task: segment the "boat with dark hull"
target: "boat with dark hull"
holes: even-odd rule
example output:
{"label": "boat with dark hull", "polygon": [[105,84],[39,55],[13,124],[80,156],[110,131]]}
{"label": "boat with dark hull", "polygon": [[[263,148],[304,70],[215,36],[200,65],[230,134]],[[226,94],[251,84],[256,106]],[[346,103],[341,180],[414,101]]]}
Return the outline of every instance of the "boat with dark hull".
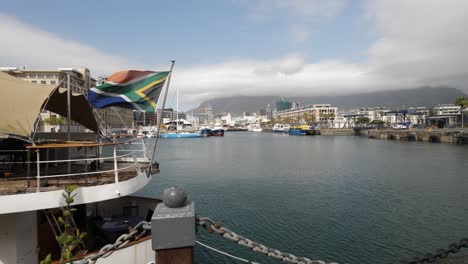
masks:
{"label": "boat with dark hull", "polygon": [[212,132],[213,131],[209,128],[201,128],[199,132],[199,134],[203,137],[208,137],[213,135]]}
{"label": "boat with dark hull", "polygon": [[222,137],[224,136],[224,132],[225,132],[224,128],[216,127],[212,129],[211,132],[212,136],[217,136]]}

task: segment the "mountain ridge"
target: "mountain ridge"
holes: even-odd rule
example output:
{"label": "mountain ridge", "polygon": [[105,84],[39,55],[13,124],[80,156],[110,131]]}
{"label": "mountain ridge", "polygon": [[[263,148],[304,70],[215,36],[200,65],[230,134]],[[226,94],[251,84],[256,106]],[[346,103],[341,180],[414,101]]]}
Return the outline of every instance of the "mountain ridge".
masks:
{"label": "mountain ridge", "polygon": [[[342,95],[325,95],[294,97],[285,97],[289,102],[300,102],[305,105],[310,104],[320,104],[324,103],[333,105],[344,111],[358,108],[384,106],[388,108],[403,108],[415,106],[424,106],[431,107],[440,104],[444,104],[453,103],[458,96],[468,96],[459,89],[451,87],[422,87],[413,89],[397,90],[389,90]],[[214,98],[203,102],[196,108],[189,111],[196,112],[203,112],[204,108],[211,104],[214,113],[217,114],[223,113],[240,114],[244,112],[259,112],[260,109],[264,109],[269,103],[274,110],[275,102],[282,96],[229,96],[231,97]]]}

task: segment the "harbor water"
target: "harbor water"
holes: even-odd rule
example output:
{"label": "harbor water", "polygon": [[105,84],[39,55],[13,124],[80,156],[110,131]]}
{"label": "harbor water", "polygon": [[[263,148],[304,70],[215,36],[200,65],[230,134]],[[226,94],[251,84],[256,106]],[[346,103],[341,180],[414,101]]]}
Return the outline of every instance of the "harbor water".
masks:
{"label": "harbor water", "polygon": [[[337,137],[313,136],[303,137],[269,133],[227,132],[224,138],[161,139],[158,144],[158,159],[161,171],[138,195],[159,197],[163,189],[173,185],[183,186],[187,191],[190,199],[195,201],[198,216],[211,217],[237,233],[274,248],[308,258],[354,264],[397,263],[401,260],[437,250],[468,235],[468,147],[459,145],[379,140],[351,136]],[[279,263],[199,228],[197,237],[201,242],[238,256],[261,263]],[[195,263],[240,263],[197,245],[195,252]]]}

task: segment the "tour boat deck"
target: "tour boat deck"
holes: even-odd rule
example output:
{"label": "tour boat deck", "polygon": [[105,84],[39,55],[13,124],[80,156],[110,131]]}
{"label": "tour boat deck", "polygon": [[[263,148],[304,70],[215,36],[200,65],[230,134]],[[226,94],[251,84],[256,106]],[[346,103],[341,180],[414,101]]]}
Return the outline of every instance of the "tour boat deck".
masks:
{"label": "tour boat deck", "polygon": [[[45,178],[40,180],[40,191],[48,191],[62,189],[67,185],[88,186],[93,186],[114,183],[116,178],[114,171],[114,164],[110,162],[106,162],[99,165],[99,171],[106,171],[88,175],[88,174],[72,176],[50,177],[52,176],[62,174],[67,171],[67,165],[63,164],[56,166],[49,166],[47,176],[51,178]],[[22,193],[37,192],[37,178],[32,176],[28,177],[26,168],[19,167],[11,172],[11,176],[1,176],[0,181],[0,195],[6,195]],[[131,179],[137,175],[136,166],[142,171],[148,169],[149,165],[140,163],[136,165],[130,162],[119,162],[119,171],[117,176],[119,182]],[[84,169],[84,165],[78,164],[71,164],[71,174],[86,173]],[[30,175],[35,175],[36,171],[35,168],[31,168]],[[153,173],[158,173],[158,172],[153,169]]]}

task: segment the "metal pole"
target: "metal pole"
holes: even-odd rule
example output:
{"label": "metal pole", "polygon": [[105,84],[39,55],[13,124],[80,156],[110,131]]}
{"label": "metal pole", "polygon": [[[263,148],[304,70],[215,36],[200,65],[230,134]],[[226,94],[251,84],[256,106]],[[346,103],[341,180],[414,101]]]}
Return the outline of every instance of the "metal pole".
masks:
{"label": "metal pole", "polygon": [[176,133],[178,132],[179,122],[179,112],[178,114],[179,110],[179,90],[177,86],[176,89]]}
{"label": "metal pole", "polygon": [[36,150],[37,160],[36,168],[37,170],[37,177],[36,182],[37,188],[36,192],[40,192],[40,153],[39,149]]}
{"label": "metal pole", "polygon": [[[71,82],[70,75],[71,74],[67,73],[67,141],[71,141]],[[70,174],[71,172],[71,162],[67,162],[67,173]],[[70,160],[71,158],[70,148],[67,148],[67,159]]]}
{"label": "metal pole", "polygon": [[67,74],[67,140],[69,141],[71,140],[71,136],[70,132],[71,128],[71,89],[70,78],[70,74]]}
{"label": "metal pole", "polygon": [[119,182],[118,172],[118,168],[117,157],[116,145],[114,143],[113,148],[114,164],[115,183]]}
{"label": "metal pole", "polygon": [[162,120],[165,107],[165,105],[169,89],[171,77],[172,76],[173,68],[175,63],[175,59],[171,61],[170,73],[167,80],[166,90],[162,104],[161,115],[159,119],[156,121],[158,121],[157,128],[157,132],[153,149],[150,165],[152,165],[154,161],[156,151],[157,147],[157,143],[159,138]]}

